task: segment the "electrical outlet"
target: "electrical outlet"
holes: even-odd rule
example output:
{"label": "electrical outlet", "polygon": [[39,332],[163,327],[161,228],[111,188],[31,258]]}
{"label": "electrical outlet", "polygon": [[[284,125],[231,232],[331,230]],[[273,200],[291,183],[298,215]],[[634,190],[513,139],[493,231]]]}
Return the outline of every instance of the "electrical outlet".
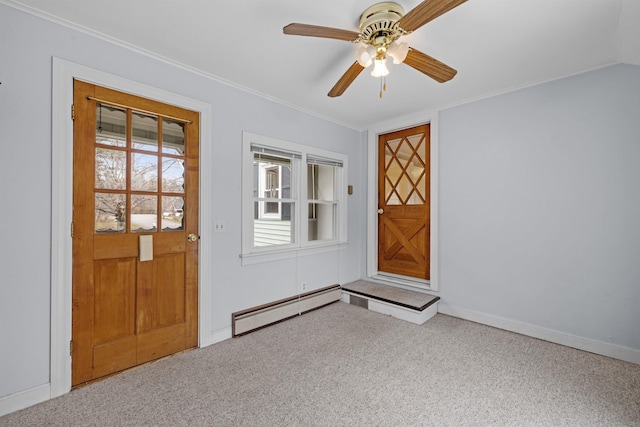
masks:
{"label": "electrical outlet", "polygon": [[301,286],[303,291],[306,290],[306,283],[303,282]]}

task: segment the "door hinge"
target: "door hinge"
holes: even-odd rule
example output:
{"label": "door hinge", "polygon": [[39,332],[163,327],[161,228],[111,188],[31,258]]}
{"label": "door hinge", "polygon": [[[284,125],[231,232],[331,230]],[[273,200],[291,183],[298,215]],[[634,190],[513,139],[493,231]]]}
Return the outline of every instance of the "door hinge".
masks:
{"label": "door hinge", "polygon": [[70,233],[72,239],[74,236],[74,222],[71,222],[70,227]]}
{"label": "door hinge", "polygon": [[73,352],[73,341],[70,341],[70,343],[69,350],[71,356]]}
{"label": "door hinge", "polygon": [[71,116],[72,120],[75,120],[75,104],[72,104],[71,107]]}

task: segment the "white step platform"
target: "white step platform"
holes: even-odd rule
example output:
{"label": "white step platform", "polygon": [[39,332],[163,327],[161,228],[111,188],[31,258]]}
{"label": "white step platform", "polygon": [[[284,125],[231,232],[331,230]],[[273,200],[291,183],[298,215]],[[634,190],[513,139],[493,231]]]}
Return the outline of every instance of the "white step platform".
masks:
{"label": "white step platform", "polygon": [[363,307],[373,311],[392,316],[402,320],[417,324],[423,324],[437,313],[437,303],[440,297],[427,294],[361,280],[342,285],[342,290],[341,301]]}

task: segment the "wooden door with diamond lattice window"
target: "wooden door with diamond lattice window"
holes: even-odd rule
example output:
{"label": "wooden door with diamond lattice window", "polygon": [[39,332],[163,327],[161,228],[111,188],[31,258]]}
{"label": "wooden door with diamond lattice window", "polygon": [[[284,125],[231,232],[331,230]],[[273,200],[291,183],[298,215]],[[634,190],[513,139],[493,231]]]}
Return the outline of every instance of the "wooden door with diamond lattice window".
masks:
{"label": "wooden door with diamond lattice window", "polygon": [[429,124],[416,127],[379,136],[378,177],[378,272],[389,273],[429,280],[430,262],[430,151]]}

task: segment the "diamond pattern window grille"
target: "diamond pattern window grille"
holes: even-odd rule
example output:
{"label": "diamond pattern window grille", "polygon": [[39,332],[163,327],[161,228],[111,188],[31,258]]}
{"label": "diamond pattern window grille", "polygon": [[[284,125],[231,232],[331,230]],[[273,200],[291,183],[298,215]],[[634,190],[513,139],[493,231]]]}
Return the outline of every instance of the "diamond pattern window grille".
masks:
{"label": "diamond pattern window grille", "polygon": [[416,205],[426,203],[426,179],[425,175],[426,153],[425,134],[420,134],[400,138],[385,142],[385,204],[390,205]]}

